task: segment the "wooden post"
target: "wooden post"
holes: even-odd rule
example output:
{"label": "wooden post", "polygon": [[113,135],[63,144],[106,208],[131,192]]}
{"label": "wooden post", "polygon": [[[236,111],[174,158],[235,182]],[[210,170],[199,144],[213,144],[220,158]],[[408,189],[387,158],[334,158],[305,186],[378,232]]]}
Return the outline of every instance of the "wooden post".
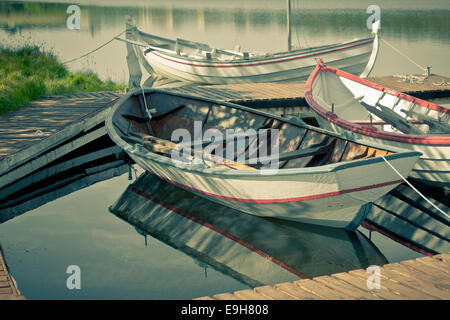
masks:
{"label": "wooden post", "polygon": [[292,47],[291,46],[291,0],[287,0],[287,22],[288,44],[288,51],[291,51]]}

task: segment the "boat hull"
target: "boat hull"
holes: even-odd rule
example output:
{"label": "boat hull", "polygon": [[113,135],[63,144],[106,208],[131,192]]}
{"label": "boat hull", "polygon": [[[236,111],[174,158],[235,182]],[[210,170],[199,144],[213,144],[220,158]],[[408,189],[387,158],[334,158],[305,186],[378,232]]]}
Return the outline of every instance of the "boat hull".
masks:
{"label": "boat hull", "polygon": [[443,188],[450,188],[450,158],[450,145],[427,145],[396,141],[379,138],[344,129],[317,114],[315,116],[320,126],[325,129],[341,134],[345,134],[346,136],[350,136],[354,139],[380,144],[392,147],[407,149],[417,151],[422,153],[422,155],[417,162],[409,176],[423,183]]}
{"label": "boat hull", "polygon": [[[246,213],[264,217],[271,217],[324,226],[353,230],[360,225],[366,216],[369,208],[367,203],[373,201],[394,188],[403,181],[393,172],[385,170],[386,163],[376,160],[362,160],[349,164],[344,164],[329,170],[319,171],[313,170],[309,173],[303,173],[287,175],[266,175],[258,174],[251,176],[210,175],[186,170],[177,166],[144,158],[133,152],[128,153],[134,161],[144,169],[175,185],[200,196]],[[417,158],[395,158],[390,160],[403,173],[407,175]]]}
{"label": "boat hull", "polygon": [[189,59],[179,56],[170,55],[162,51],[143,49],[142,53],[146,61],[156,73],[177,80],[201,84],[217,84],[263,82],[293,81],[306,79],[315,67],[317,58],[322,58],[330,64],[353,74],[369,73],[372,68],[378,49],[378,37],[356,41],[336,46],[332,46],[309,52],[304,50],[295,51],[266,58],[243,60],[232,62],[225,62],[198,60]]}
{"label": "boat hull", "polygon": [[[320,127],[342,135],[350,139],[392,147],[417,151],[423,154],[414,167],[410,177],[431,185],[448,189],[450,185],[450,135],[444,132],[440,133],[413,132],[409,133],[394,131],[393,125],[407,120],[401,114],[406,111],[420,112],[430,118],[432,117],[444,127],[448,122],[450,111],[443,107],[406,95],[359,78],[320,62],[307,81],[305,92],[305,97],[308,103],[315,113],[315,117]],[[368,113],[364,106],[376,106],[382,113],[371,115],[372,119],[367,121]],[[420,128],[418,124],[411,125],[413,129]],[[376,124],[371,124],[373,119]],[[384,116],[386,120],[379,118]]]}

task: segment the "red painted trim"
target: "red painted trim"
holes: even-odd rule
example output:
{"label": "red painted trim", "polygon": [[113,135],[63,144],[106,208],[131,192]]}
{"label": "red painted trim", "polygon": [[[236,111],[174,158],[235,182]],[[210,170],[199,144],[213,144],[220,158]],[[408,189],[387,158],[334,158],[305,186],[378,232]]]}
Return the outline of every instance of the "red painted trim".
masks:
{"label": "red painted trim", "polygon": [[330,197],[355,192],[368,190],[382,187],[394,184],[398,184],[403,182],[403,180],[397,180],[378,184],[339,191],[300,197],[296,197],[280,199],[248,199],[225,196],[215,194],[194,188],[180,183],[167,178],[162,177],[152,172],[149,172],[157,176],[161,179],[184,188],[213,197],[219,199],[239,202],[246,203],[264,203],[266,204],[279,203],[296,202],[312,200]]}
{"label": "red painted trim", "polygon": [[370,231],[376,231],[380,233],[398,243],[426,256],[432,256],[436,254],[432,252],[419,247],[413,243],[389,231],[384,228],[373,223],[367,220],[366,220],[362,222],[361,226],[365,228]]}
{"label": "red painted trim", "polygon": [[305,58],[318,55],[325,54],[333,52],[347,49],[364,45],[369,44],[374,42],[374,40],[370,40],[365,42],[347,46],[345,47],[318,52],[305,55],[286,58],[275,60],[258,62],[250,63],[236,63],[236,62],[228,64],[202,64],[186,62],[173,59],[161,55],[152,50],[149,52],[161,58],[177,63],[191,66],[200,67],[214,67],[218,68],[239,67],[252,66],[268,64],[275,63],[284,62],[293,60]]}
{"label": "red painted trim", "polygon": [[363,126],[338,117],[327,110],[314,100],[312,93],[312,85],[317,77],[320,73],[329,71],[346,78],[383,92],[388,93],[406,100],[411,101],[422,106],[442,113],[450,114],[450,109],[407,95],[360,78],[324,64],[320,58],[318,64],[309,77],[306,83],[305,92],[305,99],[312,109],[322,117],[328,121],[350,131],[377,138],[406,143],[429,145],[450,145],[450,135],[446,134],[432,134],[416,135],[392,133],[379,130],[373,127]]}
{"label": "red painted trim", "polygon": [[164,207],[179,215],[205,227],[216,232],[248,249],[269,260],[277,265],[301,278],[305,279],[309,279],[308,276],[293,268],[287,265],[283,262],[275,258],[267,253],[237,237],[209,223],[204,221],[181,210],[161,200],[157,199],[131,185],[130,190],[131,190],[139,195],[152,201],[159,205]]}

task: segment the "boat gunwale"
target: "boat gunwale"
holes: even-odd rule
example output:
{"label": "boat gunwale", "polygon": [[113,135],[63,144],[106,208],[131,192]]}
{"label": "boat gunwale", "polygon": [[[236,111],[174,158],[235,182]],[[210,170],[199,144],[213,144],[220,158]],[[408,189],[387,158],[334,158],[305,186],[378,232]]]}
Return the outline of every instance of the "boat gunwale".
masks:
{"label": "boat gunwale", "polygon": [[[290,51],[271,53],[270,56],[260,57],[254,57],[247,59],[242,58],[234,60],[226,61],[215,59],[207,60],[206,58],[202,59],[196,59],[160,51],[157,49],[145,49],[143,52],[145,57],[147,50],[159,57],[170,61],[176,63],[197,67],[203,67],[207,68],[212,67],[216,68],[237,67],[244,67],[286,62],[294,60],[307,58],[321,54],[326,54],[337,51],[360,46],[372,43],[379,40],[377,36],[373,36],[367,38],[348,41],[349,42],[338,43],[327,46],[323,46],[299,49]],[[178,59],[178,60],[169,59],[168,57]],[[207,62],[210,64],[201,64]]]}
{"label": "boat gunwale", "polygon": [[[195,100],[200,100],[240,110],[278,120],[299,127],[307,129],[340,139],[344,139],[336,133],[320,128],[301,123],[247,107],[231,103],[179,93],[168,92],[162,89],[152,89],[143,90],[139,89],[132,90],[117,101],[112,107],[105,121],[107,131],[113,141],[128,153],[145,160],[151,160],[163,165],[168,165],[186,171],[201,175],[218,176],[230,178],[237,177],[272,176],[290,176],[306,174],[328,173],[335,172],[346,169],[385,161],[380,156],[364,159],[359,159],[328,164],[320,166],[302,168],[241,170],[243,169],[232,170],[228,169],[207,167],[203,164],[183,163],[180,160],[178,164],[172,159],[148,150],[144,152],[135,147],[121,138],[114,127],[113,118],[120,106],[132,96],[136,95],[151,93],[160,93]],[[390,146],[388,147],[370,142],[359,142],[352,138],[344,138],[351,142],[378,149],[396,152],[382,156],[387,160],[392,160],[400,158],[415,157],[423,155],[419,152]],[[275,171],[275,174],[270,174],[270,171]],[[143,146],[139,144],[134,144],[137,146]]]}
{"label": "boat gunwale", "polygon": [[306,82],[305,91],[305,98],[310,107],[320,116],[326,120],[348,131],[354,132],[371,137],[403,143],[422,145],[445,146],[450,145],[450,135],[445,133],[439,134],[408,134],[387,132],[383,130],[379,130],[375,128],[367,128],[363,126],[344,119],[332,113],[323,107],[314,98],[312,91],[312,86],[319,74],[323,72],[331,72],[348,79],[377,90],[414,103],[426,108],[442,113],[450,115],[450,109],[426,101],[374,83],[368,80],[353,75],[325,64],[320,58],[318,63]]}

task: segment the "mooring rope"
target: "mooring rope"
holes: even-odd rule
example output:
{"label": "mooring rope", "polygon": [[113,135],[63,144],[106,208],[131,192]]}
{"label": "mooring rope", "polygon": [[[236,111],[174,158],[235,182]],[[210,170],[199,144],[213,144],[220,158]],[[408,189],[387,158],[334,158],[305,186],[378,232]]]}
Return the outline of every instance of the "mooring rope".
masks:
{"label": "mooring rope", "polygon": [[404,182],[408,185],[425,200],[437,210],[448,218],[450,218],[448,214],[438,207],[427,198],[410,183],[391,163],[387,161],[385,157],[382,155],[379,156],[393,169],[393,171],[400,177],[401,177]]}
{"label": "mooring rope", "polygon": [[421,69],[425,71],[427,71],[427,68],[420,65],[410,58],[410,57],[403,53],[388,42],[383,38],[381,38],[382,41],[388,45],[394,50],[398,53],[403,56],[407,59],[412,63]]}
{"label": "mooring rope", "polygon": [[64,62],[62,63],[63,65],[66,64],[76,61],[85,57],[95,52],[104,47],[113,41],[117,37],[130,30],[132,29],[127,29],[123,31],[98,47],[80,56]]}
{"label": "mooring rope", "polygon": [[149,118],[150,119],[152,118],[151,114],[148,108],[145,95],[144,90],[141,84],[140,86],[143,98],[146,111]]}

